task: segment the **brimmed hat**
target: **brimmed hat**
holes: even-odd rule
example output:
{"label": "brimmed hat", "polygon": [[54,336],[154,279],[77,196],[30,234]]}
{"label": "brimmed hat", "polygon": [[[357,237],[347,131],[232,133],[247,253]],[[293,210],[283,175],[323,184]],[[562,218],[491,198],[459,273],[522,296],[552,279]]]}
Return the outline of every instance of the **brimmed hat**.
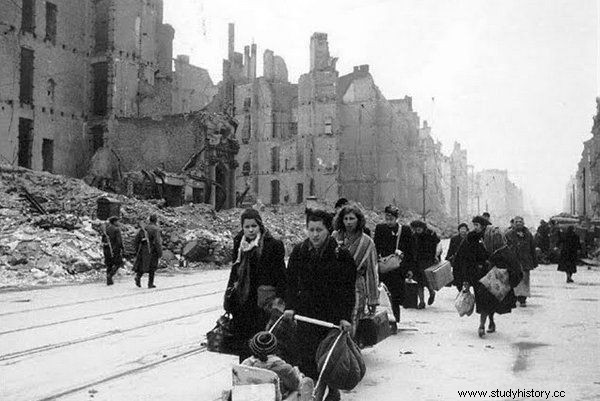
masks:
{"label": "brimmed hat", "polygon": [[253,354],[263,356],[267,356],[274,353],[277,348],[277,340],[275,336],[271,333],[267,331],[263,331],[258,333],[253,336],[249,343],[249,347]]}
{"label": "brimmed hat", "polygon": [[415,220],[410,223],[410,227],[414,229],[418,228],[427,229],[427,226],[425,222],[419,220]]}
{"label": "brimmed hat", "polygon": [[492,224],[488,220],[481,216],[476,216],[472,219],[472,223],[477,223],[484,227],[485,227]]}
{"label": "brimmed hat", "polygon": [[118,216],[112,216],[110,217],[109,217],[108,221],[111,223],[115,223],[115,222],[120,220],[120,217]]}

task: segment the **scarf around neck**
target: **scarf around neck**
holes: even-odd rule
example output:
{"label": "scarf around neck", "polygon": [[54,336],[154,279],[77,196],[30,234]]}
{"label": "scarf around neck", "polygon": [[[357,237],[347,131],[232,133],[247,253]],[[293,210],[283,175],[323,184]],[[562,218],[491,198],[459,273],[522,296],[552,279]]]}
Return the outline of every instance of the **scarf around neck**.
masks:
{"label": "scarf around neck", "polygon": [[238,251],[238,255],[235,263],[238,264],[237,269],[237,275],[238,279],[234,286],[236,288],[240,304],[243,305],[247,302],[250,296],[250,260],[252,251],[256,249],[257,256],[260,257],[263,241],[263,236],[259,232],[257,236],[253,241],[248,241],[245,235],[241,239]]}

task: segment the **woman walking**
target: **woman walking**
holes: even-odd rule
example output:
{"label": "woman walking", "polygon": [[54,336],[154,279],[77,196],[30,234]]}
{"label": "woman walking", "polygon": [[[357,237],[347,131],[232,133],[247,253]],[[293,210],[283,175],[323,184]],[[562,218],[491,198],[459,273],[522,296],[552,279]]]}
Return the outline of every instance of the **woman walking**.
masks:
{"label": "woman walking", "polygon": [[418,309],[425,309],[424,292],[424,287],[428,287],[429,296],[427,304],[432,305],[435,299],[435,290],[428,283],[424,271],[439,261],[437,253],[440,240],[437,234],[427,227],[426,223],[421,221],[414,221],[409,224],[413,232],[413,239],[415,263],[413,270],[409,272],[409,277],[412,273],[412,277],[418,284],[418,296],[419,300]]}
{"label": "woman walking", "polygon": [[260,215],[255,209],[246,209],[241,216],[241,223],[242,229],[234,239],[233,254],[236,259],[232,267],[226,291],[224,309],[232,314],[232,324],[235,335],[234,346],[241,362],[252,355],[247,343],[255,333],[265,330],[269,319],[271,303],[277,298],[284,298],[286,290],[285,265],[284,259],[285,251],[282,241],[276,239],[265,229]]}
{"label": "woman walking", "polygon": [[538,266],[534,237],[524,224],[524,218],[517,216],[513,220],[515,225],[506,234],[507,244],[515,253],[522,269],[523,277],[520,283],[514,290],[518,301],[521,307],[526,307],[526,298],[530,297],[530,272]]}
{"label": "woman walking", "polygon": [[[463,280],[463,287],[473,287],[475,294],[476,311],[480,316],[480,324],[478,330],[478,335],[484,338],[486,331],[485,325],[489,318],[488,333],[492,333],[496,331],[494,315],[510,313],[516,305],[516,301],[513,288],[517,285],[521,278],[519,265],[514,256],[511,257],[511,252],[508,248],[499,230],[489,227],[489,221],[480,216],[473,217],[474,230],[468,233],[466,241],[456,254],[455,266],[457,277]],[[509,273],[511,289],[501,302],[492,294],[486,288],[479,280],[485,276],[494,265],[502,269],[508,269]]]}
{"label": "woman walking", "polygon": [[[307,226],[308,238],[293,249],[288,263],[287,274],[287,289],[285,318],[290,319],[296,314],[321,320],[340,325],[343,330],[350,331],[352,314],[355,302],[356,265],[348,250],[339,247],[330,234],[332,229],[332,216],[325,211],[308,209],[307,214]],[[318,372],[316,361],[316,351],[321,341],[327,336],[329,329],[298,321],[297,328],[297,351],[300,371],[317,382]],[[326,400],[331,401],[340,400],[340,391],[330,387]],[[319,388],[317,400],[320,401],[325,392],[325,388]]]}
{"label": "woman walking", "polygon": [[560,248],[560,255],[558,267],[558,271],[566,272],[566,283],[573,283],[572,275],[577,271],[578,252],[581,248],[581,244],[579,236],[576,234],[573,226],[569,226],[566,230],[565,234],[560,236],[557,244]]}
{"label": "woman walking", "polygon": [[400,322],[400,307],[404,301],[405,287],[405,279],[407,272],[413,268],[412,237],[410,226],[403,226],[398,222],[399,210],[391,205],[385,208],[385,223],[377,225],[375,230],[374,239],[377,254],[382,258],[395,254],[401,258],[400,267],[387,273],[380,273],[379,278],[387,287],[391,294],[392,311],[397,322]]}
{"label": "woman walking", "polygon": [[379,281],[377,263],[377,252],[373,241],[363,230],[365,226],[366,220],[360,208],[355,204],[350,204],[343,207],[336,216],[334,226],[335,230],[332,235],[340,246],[348,250],[352,256],[357,266],[356,275],[356,302],[352,319],[352,336],[356,333],[358,321],[366,315],[365,310],[367,306],[370,313],[374,313],[379,302],[379,292],[378,287]]}

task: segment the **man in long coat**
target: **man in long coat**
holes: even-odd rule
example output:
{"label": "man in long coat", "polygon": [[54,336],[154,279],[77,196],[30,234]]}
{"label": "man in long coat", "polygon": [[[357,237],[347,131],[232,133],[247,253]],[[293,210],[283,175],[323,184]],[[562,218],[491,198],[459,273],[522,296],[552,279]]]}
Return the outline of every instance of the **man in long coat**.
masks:
{"label": "man in long coat", "polygon": [[123,245],[122,237],[120,228],[118,224],[119,219],[116,215],[109,218],[109,222],[106,226],[102,237],[103,251],[105,259],[107,283],[108,286],[113,285],[113,277],[119,268],[123,263],[122,255]]}
{"label": "man in long coat", "polygon": [[162,255],[162,242],[160,230],[157,224],[157,215],[150,215],[149,222],[145,227],[141,227],[137,234],[134,242],[134,246],[136,250],[136,258],[134,266],[134,271],[136,272],[135,283],[138,287],[141,287],[141,278],[144,273],[148,273],[148,288],[155,288],[154,281],[155,272],[158,267],[158,262]]}
{"label": "man in long coat", "polygon": [[523,218],[519,216],[514,218],[514,228],[510,230],[506,233],[506,240],[509,247],[513,250],[517,257],[521,266],[523,278],[517,287],[514,289],[517,299],[522,307],[526,307],[526,298],[530,296],[530,271],[538,266],[535,247],[535,242],[533,236],[529,230],[525,227]]}

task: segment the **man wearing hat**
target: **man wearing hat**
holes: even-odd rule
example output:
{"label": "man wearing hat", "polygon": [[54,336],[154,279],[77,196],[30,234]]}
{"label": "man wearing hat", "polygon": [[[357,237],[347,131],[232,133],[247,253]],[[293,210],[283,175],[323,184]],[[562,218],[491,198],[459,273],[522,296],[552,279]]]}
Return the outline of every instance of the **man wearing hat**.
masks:
{"label": "man wearing hat", "polygon": [[107,285],[113,285],[113,277],[119,268],[123,263],[122,255],[123,245],[121,231],[118,224],[119,218],[118,216],[113,216],[109,218],[108,223],[104,228],[102,239],[103,249],[105,260],[107,280]]}
{"label": "man wearing hat", "polygon": [[141,278],[144,273],[148,273],[148,288],[155,288],[154,281],[155,271],[157,270],[159,260],[162,256],[162,242],[160,230],[157,224],[157,216],[154,214],[149,217],[149,222],[145,227],[142,225],[136,236],[134,243],[136,251],[136,259],[134,265],[134,271],[136,272],[135,281],[136,286],[141,287]]}

